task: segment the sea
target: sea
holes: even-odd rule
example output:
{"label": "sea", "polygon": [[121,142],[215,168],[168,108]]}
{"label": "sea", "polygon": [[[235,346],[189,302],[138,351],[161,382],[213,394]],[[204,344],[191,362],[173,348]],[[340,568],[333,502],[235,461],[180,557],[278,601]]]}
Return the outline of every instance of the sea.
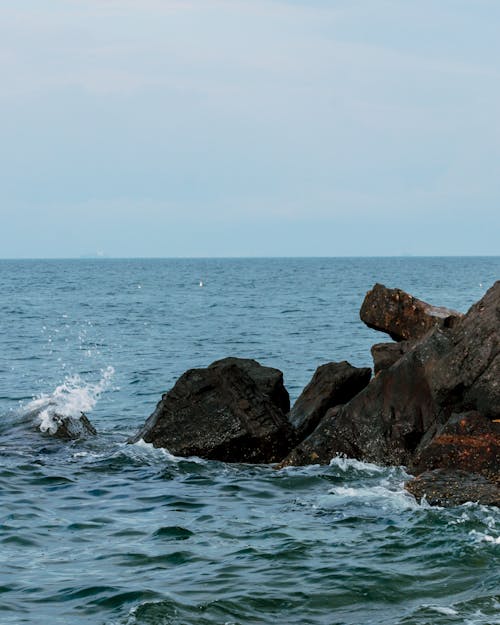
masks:
{"label": "sea", "polygon": [[[500,257],[436,258],[391,258],[134,259],[1,260],[0,269],[0,624],[76,625],[500,625],[500,510],[471,503],[446,509],[419,503],[402,487],[409,476],[404,466],[386,467],[335,456],[328,465],[278,469],[265,465],[233,464],[177,457],[143,442],[127,444],[182,372],[230,355],[247,358],[281,369],[293,403],[320,364],[344,359],[357,366],[371,366],[370,346],[387,338],[362,324],[358,313],[365,294],[376,282],[403,289],[434,304],[465,311],[500,277]],[[98,431],[97,436],[67,443],[54,436],[54,414],[78,417],[84,411]]]}

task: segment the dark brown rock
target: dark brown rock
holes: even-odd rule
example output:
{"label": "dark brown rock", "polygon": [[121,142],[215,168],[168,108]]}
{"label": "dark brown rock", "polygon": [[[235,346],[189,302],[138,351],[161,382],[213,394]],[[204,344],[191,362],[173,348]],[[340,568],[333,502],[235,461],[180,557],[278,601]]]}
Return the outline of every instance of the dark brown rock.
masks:
{"label": "dark brown rock", "polygon": [[360,318],[369,327],[389,334],[395,341],[412,340],[420,338],[435,326],[449,327],[462,316],[461,313],[442,307],[433,306],[399,289],[390,289],[380,284],[376,284],[366,295],[360,311]]}
{"label": "dark brown rock", "polygon": [[500,418],[500,282],[496,282],[480,301],[472,307],[464,317],[456,320],[452,327],[436,327],[391,367],[381,372],[357,395],[348,403],[336,410],[334,415],[327,414],[319,427],[324,429],[309,436],[308,445],[313,440],[316,446],[308,455],[316,454],[324,463],[338,453],[346,453],[353,457],[382,464],[409,465],[415,455],[432,441],[453,413],[460,413],[473,410],[492,421]]}
{"label": "dark brown rock", "polygon": [[297,438],[300,440],[309,435],[315,428],[329,409],[337,405],[345,403],[351,399],[367,385],[371,377],[371,370],[367,368],[356,368],[346,361],[337,363],[333,362],[322,365],[317,368],[311,380],[294,404],[288,416],[289,420],[297,434]]}
{"label": "dark brown rock", "polygon": [[420,501],[424,498],[429,504],[447,507],[459,505],[468,502],[475,502],[485,505],[500,506],[500,488],[494,483],[480,475],[463,471],[453,471],[446,469],[436,469],[422,474],[405,484],[405,488]]}
{"label": "dark brown rock", "polygon": [[289,412],[290,408],[290,401],[289,394],[284,385],[283,374],[280,370],[274,368],[262,366],[255,360],[232,357],[228,357],[211,363],[210,368],[224,369],[226,367],[233,364],[249,375],[255,383],[259,391],[265,395],[285,414]]}
{"label": "dark brown rock", "polygon": [[481,474],[493,481],[500,479],[500,422],[493,422],[474,411],[461,414],[453,414],[430,443],[421,449],[410,465],[411,471],[417,474],[437,468],[461,469],[473,473]]}
{"label": "dark brown rock", "polygon": [[[255,372],[255,367],[260,367],[258,385],[248,372],[248,362],[230,358],[227,362],[220,361],[205,369],[192,369],[183,374],[171,390],[164,395],[145,425],[130,442],[137,442],[141,438],[157,447],[162,447],[179,456],[195,456],[229,462],[250,462],[269,463],[278,461],[287,453],[293,443],[293,431],[285,416],[275,403],[272,379],[276,377],[276,370],[269,369],[270,382],[265,384],[266,368],[254,363],[250,368]],[[270,389],[270,395],[263,393],[264,388]]]}

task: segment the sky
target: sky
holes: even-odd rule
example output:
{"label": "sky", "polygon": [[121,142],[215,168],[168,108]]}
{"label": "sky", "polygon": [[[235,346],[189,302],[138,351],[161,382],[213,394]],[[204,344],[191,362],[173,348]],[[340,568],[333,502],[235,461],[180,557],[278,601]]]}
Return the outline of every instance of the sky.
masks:
{"label": "sky", "polygon": [[55,258],[94,255],[121,257],[500,255],[500,1],[491,0],[18,0],[0,6],[0,258]]}

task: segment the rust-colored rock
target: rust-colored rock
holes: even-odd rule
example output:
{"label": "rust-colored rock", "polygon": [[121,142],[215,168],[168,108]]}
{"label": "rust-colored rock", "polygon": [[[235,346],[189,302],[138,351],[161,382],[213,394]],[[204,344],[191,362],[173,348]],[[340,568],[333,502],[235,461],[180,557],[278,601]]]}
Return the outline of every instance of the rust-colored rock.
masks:
{"label": "rust-colored rock", "polygon": [[493,481],[500,480],[500,422],[492,422],[474,410],[463,414],[453,414],[443,427],[427,446],[423,447],[411,463],[410,467],[412,471],[418,474],[424,471],[439,468],[459,469],[482,475]]}
{"label": "rust-colored rock", "polygon": [[500,506],[500,489],[497,484],[487,480],[484,476],[464,471],[454,471],[447,469],[437,469],[423,473],[405,484],[405,488],[420,501],[425,498],[428,504],[447,507],[459,505],[468,502],[475,502],[483,505]]}
{"label": "rust-colored rock", "polygon": [[360,318],[369,327],[389,334],[395,341],[414,340],[419,339],[435,326],[449,327],[462,316],[460,313],[444,307],[433,306],[397,288],[391,289],[377,283],[366,295],[360,311]]}

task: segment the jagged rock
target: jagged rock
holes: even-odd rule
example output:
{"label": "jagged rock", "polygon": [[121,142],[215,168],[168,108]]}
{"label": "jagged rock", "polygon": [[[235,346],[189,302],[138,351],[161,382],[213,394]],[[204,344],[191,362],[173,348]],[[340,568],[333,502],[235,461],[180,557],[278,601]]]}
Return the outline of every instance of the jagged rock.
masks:
{"label": "jagged rock", "polygon": [[95,429],[85,414],[83,412],[80,417],[70,417],[58,415],[57,414],[53,416],[53,420],[57,425],[57,429],[53,436],[65,440],[74,440],[96,435],[97,433]]}
{"label": "jagged rock", "polygon": [[374,364],[374,371],[375,375],[381,371],[387,369],[400,359],[413,345],[413,342],[407,341],[400,341],[402,342],[384,343],[380,343],[376,344],[371,347],[371,352]]}
{"label": "jagged rock", "polygon": [[477,474],[461,471],[452,471],[448,469],[438,469],[425,472],[405,484],[405,488],[420,501],[424,498],[429,504],[447,507],[459,505],[468,502],[476,502],[483,505],[500,506],[500,489],[498,485]]}
{"label": "jagged rock", "polygon": [[250,462],[269,463],[278,461],[288,452],[294,440],[293,431],[284,414],[275,402],[283,402],[283,392],[277,392],[276,370],[262,366],[255,362],[231,358],[217,362],[205,369],[192,369],[182,375],[171,390],[164,395],[142,429],[129,442],[137,442],[141,438],[157,447],[163,447],[176,456],[195,456],[229,462]]}
{"label": "jagged rock", "polygon": [[290,409],[290,401],[289,394],[284,385],[283,374],[280,370],[274,368],[261,366],[256,360],[232,357],[228,357],[214,362],[208,367],[213,368],[224,368],[232,364],[234,364],[247,373],[255,383],[260,392],[267,396],[284,414],[288,413]]}
{"label": "jagged rock", "polygon": [[461,317],[460,313],[444,307],[433,306],[399,289],[391,289],[377,283],[366,295],[360,311],[360,318],[368,327],[387,333],[396,341],[413,340],[420,338],[435,326],[446,327],[451,327],[455,321]]}
{"label": "jagged rock", "polygon": [[289,420],[296,432],[299,440],[310,434],[315,428],[329,409],[337,405],[346,403],[367,385],[371,376],[371,370],[367,368],[356,368],[346,361],[337,363],[333,362],[322,365],[318,367],[309,383],[294,404],[288,416]]}
{"label": "jagged rock", "polygon": [[382,371],[357,395],[348,403],[325,416],[319,427],[307,440],[309,458],[315,453],[324,463],[338,453],[345,453],[352,457],[382,464],[409,465],[416,453],[428,445],[452,414],[475,410],[489,420],[500,419],[500,282],[496,282],[480,301],[450,327],[438,326],[388,369]]}
{"label": "jagged rock", "polygon": [[411,471],[417,474],[437,468],[461,469],[473,473],[481,474],[487,478],[494,481],[500,478],[500,422],[492,422],[474,410],[461,414],[453,414],[427,446],[423,447],[411,463],[410,467]]}

